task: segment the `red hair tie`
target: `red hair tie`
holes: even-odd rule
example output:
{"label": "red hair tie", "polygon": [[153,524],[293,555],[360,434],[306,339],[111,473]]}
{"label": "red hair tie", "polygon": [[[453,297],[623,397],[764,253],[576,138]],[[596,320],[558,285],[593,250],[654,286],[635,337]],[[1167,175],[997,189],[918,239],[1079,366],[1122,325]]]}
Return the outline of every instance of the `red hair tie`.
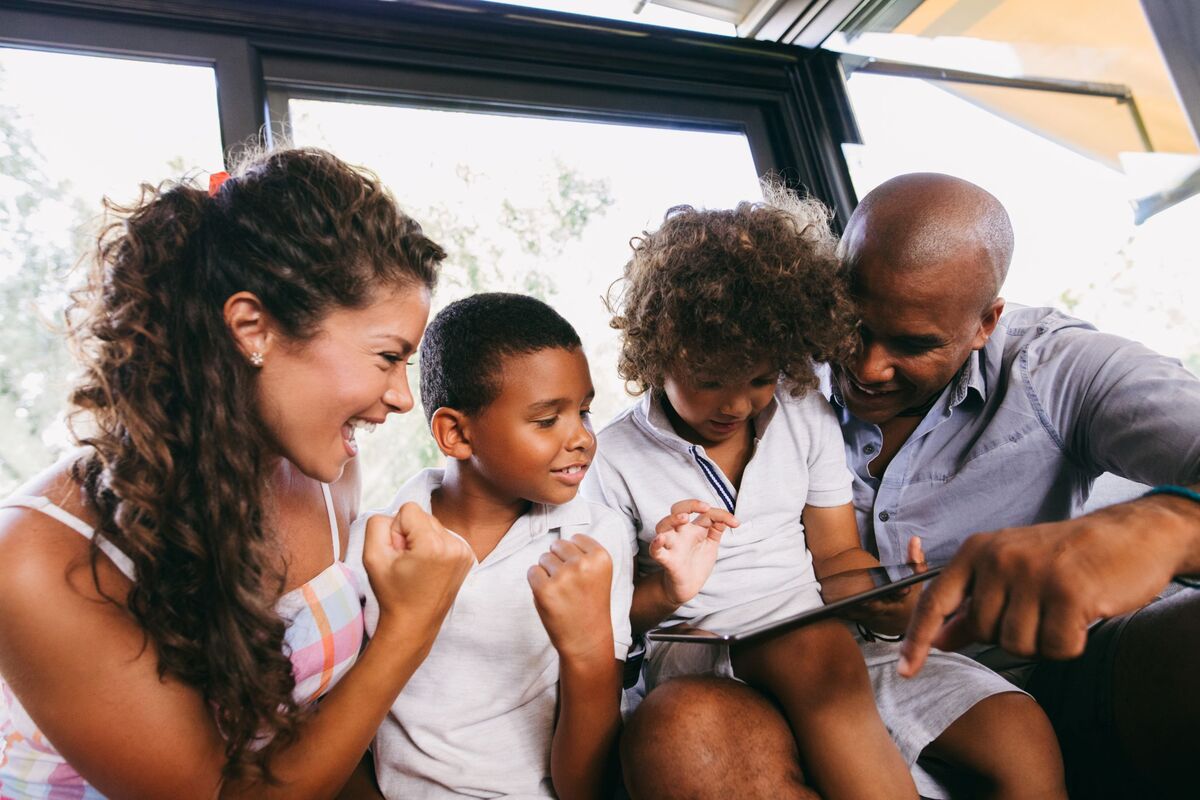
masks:
{"label": "red hair tie", "polygon": [[228,172],[224,171],[219,171],[210,175],[209,186],[208,192],[211,197],[215,197],[219,189],[230,176]]}

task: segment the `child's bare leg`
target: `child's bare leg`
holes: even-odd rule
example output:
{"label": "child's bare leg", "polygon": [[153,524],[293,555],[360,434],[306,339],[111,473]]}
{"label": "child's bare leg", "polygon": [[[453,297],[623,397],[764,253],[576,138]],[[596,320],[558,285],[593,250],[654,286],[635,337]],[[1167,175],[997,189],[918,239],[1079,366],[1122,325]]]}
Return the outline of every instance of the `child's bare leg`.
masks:
{"label": "child's bare leg", "polygon": [[924,752],[971,772],[976,783],[971,796],[993,800],[1051,800],[1067,798],[1061,754],[1051,724],[1035,701],[1026,695],[1013,692],[986,697],[946,729]]}
{"label": "child's bare leg", "polygon": [[772,694],[782,706],[794,733],[806,774],[825,800],[866,800],[870,798],[913,798],[917,796],[908,768],[879,717],[863,657],[852,636],[841,623],[831,622],[809,626],[763,641],[735,647],[732,656],[735,672],[748,683]]}

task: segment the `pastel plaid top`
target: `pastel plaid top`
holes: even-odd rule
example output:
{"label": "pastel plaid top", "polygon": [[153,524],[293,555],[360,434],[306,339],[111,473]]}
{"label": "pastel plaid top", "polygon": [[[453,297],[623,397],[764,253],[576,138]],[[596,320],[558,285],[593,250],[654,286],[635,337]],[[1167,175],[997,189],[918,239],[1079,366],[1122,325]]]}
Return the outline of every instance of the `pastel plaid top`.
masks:
{"label": "pastel plaid top", "polygon": [[[333,562],[311,580],[281,596],[275,608],[289,624],[285,634],[285,646],[291,657],[296,682],[293,695],[300,704],[312,704],[337,683],[357,659],[363,640],[362,590],[353,572],[343,562],[330,488],[322,484],[332,538]],[[0,800],[102,800],[103,796],[80,776],[43,736],[0,675]],[[44,513],[92,540],[93,528],[43,497],[15,496],[0,502],[0,507],[27,507]],[[101,536],[98,545],[128,579],[135,580],[132,561]]]}

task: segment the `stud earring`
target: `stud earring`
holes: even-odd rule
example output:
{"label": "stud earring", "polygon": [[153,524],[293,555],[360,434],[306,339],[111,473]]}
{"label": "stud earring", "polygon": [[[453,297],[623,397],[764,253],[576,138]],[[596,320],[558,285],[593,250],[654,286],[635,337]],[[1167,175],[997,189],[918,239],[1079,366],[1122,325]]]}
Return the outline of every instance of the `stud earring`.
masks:
{"label": "stud earring", "polygon": [[249,359],[250,364],[257,368],[262,368],[264,361],[263,353],[255,351],[250,354]]}

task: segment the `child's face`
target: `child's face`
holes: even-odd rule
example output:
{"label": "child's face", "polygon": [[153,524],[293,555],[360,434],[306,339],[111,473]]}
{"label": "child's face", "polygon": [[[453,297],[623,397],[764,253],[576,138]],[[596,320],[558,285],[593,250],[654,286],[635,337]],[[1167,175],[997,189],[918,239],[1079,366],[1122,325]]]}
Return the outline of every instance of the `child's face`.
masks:
{"label": "child's face", "polygon": [[587,360],[581,349],[551,348],[503,358],[501,390],[495,400],[477,414],[467,418],[473,463],[503,501],[518,499],[557,505],[573,499],[595,453],[596,441],[590,422],[590,406],[594,393]]}
{"label": "child's face", "polygon": [[677,371],[668,375],[663,383],[665,394],[678,419],[676,432],[685,440],[708,447],[715,445],[743,434],[749,421],[758,415],[771,402],[780,372],[763,360],[745,374],[734,376],[715,376],[683,374]]}

